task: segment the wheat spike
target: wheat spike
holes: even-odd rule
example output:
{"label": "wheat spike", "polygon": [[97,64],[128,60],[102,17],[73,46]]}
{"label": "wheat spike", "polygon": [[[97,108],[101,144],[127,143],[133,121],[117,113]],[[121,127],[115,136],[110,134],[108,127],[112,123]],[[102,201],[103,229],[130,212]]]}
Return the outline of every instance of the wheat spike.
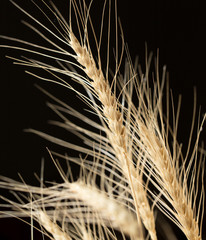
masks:
{"label": "wheat spike", "polygon": [[139,124],[141,133],[141,136],[146,148],[147,153],[155,165],[160,176],[162,180],[162,185],[168,193],[167,199],[171,202],[176,212],[173,211],[176,218],[180,222],[180,227],[189,240],[195,239],[197,240],[201,239],[198,223],[196,217],[192,208],[192,203],[190,199],[187,191],[183,188],[181,184],[178,180],[175,167],[172,163],[173,162],[170,157],[166,148],[165,147],[156,136],[152,134],[153,130],[152,129],[148,130],[143,124]]}
{"label": "wheat spike", "polygon": [[115,97],[112,93],[110,87],[105,79],[101,70],[97,68],[94,60],[92,56],[85,47],[82,47],[72,32],[70,32],[70,44],[73,49],[77,55],[77,61],[84,67],[84,71],[92,81],[92,85],[97,94],[99,99],[103,106],[103,113],[106,118],[108,122],[108,125],[111,131],[110,138],[116,152],[117,157],[120,162],[132,189],[133,195],[136,205],[136,210],[140,212],[141,218],[145,226],[149,232],[152,239],[156,239],[155,223],[153,213],[150,207],[146,196],[146,192],[143,187],[141,178],[138,174],[134,167],[130,158],[127,149],[126,136],[126,129],[123,123],[122,113],[118,109],[118,104],[116,101]]}
{"label": "wheat spike", "polygon": [[62,230],[56,223],[54,223],[44,211],[39,211],[36,215],[39,223],[53,236],[55,240],[70,240],[73,238],[71,238],[64,232]]}
{"label": "wheat spike", "polygon": [[[129,213],[127,209],[118,204],[113,200],[106,197],[104,193],[102,191],[98,191],[94,187],[88,186],[82,183],[77,182],[75,183],[71,183],[69,187],[73,193],[74,190],[76,198],[80,199],[84,202],[89,206],[90,206],[98,212],[100,212],[103,217],[106,217],[106,219],[110,220],[114,228],[118,228],[122,231],[135,239],[140,239],[140,226],[134,216],[130,213]],[[128,223],[129,221],[130,225],[128,226],[127,222]]]}

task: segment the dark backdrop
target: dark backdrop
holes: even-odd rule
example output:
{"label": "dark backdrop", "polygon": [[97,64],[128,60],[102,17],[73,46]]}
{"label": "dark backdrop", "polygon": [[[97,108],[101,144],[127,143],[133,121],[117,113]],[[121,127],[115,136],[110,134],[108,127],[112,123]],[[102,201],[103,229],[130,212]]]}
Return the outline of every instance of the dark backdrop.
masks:
{"label": "dark backdrop", "polygon": [[[191,122],[193,103],[193,90],[195,85],[197,89],[197,107],[201,106],[201,113],[206,112],[205,96],[206,84],[205,64],[206,48],[205,44],[206,40],[205,33],[206,26],[205,9],[203,5],[203,1],[192,0],[184,1],[172,1],[168,0],[164,1],[157,0],[149,1],[118,1],[118,11],[124,31],[125,40],[128,44],[131,56],[133,60],[137,54],[140,59],[140,63],[144,64],[145,46],[145,42],[147,42],[148,49],[156,54],[157,49],[159,49],[160,61],[160,66],[166,64],[169,72],[170,84],[176,102],[178,94],[182,94],[183,98],[180,118],[179,133],[179,141],[186,144],[182,147],[186,149],[187,142]],[[84,106],[77,101],[74,94],[52,84],[44,83],[28,75],[24,71],[24,67],[13,65],[10,59],[5,58],[6,55],[17,57],[24,53],[18,51],[5,49],[0,49],[0,85],[1,107],[0,168],[0,175],[2,175],[18,179],[18,171],[22,175],[26,182],[31,183],[36,182],[33,173],[37,172],[39,175],[42,156],[45,158],[45,179],[54,180],[59,178],[58,174],[53,166],[46,150],[46,146],[52,149],[58,150],[59,148],[32,134],[25,133],[23,130],[30,127],[57,135],[63,136],[65,133],[47,124],[48,119],[58,119],[52,111],[48,109],[44,102],[50,100],[33,85],[36,83],[63,99],[80,110]],[[1,0],[0,15],[0,34],[19,38],[35,42],[40,40],[29,30],[21,24],[20,19],[29,19],[17,9],[7,0]],[[0,239],[10,240],[11,239],[29,239],[30,229],[16,220],[0,220]],[[100,12],[100,6],[104,1],[94,0],[93,9],[91,13],[95,23],[95,27],[99,28]],[[68,1],[55,1],[55,2],[64,16],[68,17]],[[16,1],[24,8],[38,16],[37,12],[30,1]],[[204,129],[201,139],[205,142],[206,136],[206,132]],[[69,140],[71,137],[68,132],[64,137]],[[72,139],[78,143],[78,139],[72,137]],[[61,148],[61,153],[65,150]],[[0,39],[2,43],[6,42]],[[42,239],[38,237],[35,239]]]}

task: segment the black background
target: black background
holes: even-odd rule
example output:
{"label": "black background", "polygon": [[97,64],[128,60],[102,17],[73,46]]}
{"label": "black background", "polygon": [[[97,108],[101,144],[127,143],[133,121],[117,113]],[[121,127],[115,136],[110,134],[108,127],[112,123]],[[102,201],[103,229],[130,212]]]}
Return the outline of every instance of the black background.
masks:
{"label": "black background", "polygon": [[[160,67],[166,64],[169,72],[170,84],[176,103],[179,94],[183,95],[179,127],[179,133],[178,137],[179,141],[185,143],[182,149],[186,149],[187,141],[189,134],[192,114],[193,102],[193,90],[195,85],[197,89],[197,103],[198,109],[201,105],[201,113],[206,112],[205,96],[206,84],[205,64],[206,48],[206,39],[205,35],[206,23],[205,10],[202,1],[171,1],[167,0],[163,1],[133,1],[118,1],[118,11],[124,31],[125,40],[128,44],[131,56],[133,60],[137,54],[140,58],[140,63],[144,65],[145,45],[147,41],[148,49],[156,54],[157,49],[159,49],[160,61]],[[24,53],[18,51],[5,49],[0,49],[0,85],[1,107],[0,164],[0,175],[2,175],[18,179],[18,171],[22,175],[25,181],[32,184],[35,180],[33,173],[37,172],[39,175],[42,156],[45,158],[45,179],[52,180],[58,179],[58,174],[51,162],[45,147],[56,149],[60,149],[32,134],[26,133],[22,130],[30,127],[48,132],[58,136],[65,133],[47,124],[48,119],[58,119],[52,111],[48,109],[44,102],[50,100],[34,86],[35,82],[73,106],[80,110],[84,107],[81,102],[77,101],[74,93],[52,84],[44,83],[28,75],[24,71],[24,67],[13,65],[10,59],[5,58],[6,55],[17,57]],[[17,9],[7,0],[1,0],[0,15],[0,34],[19,38],[34,42],[42,41],[33,32],[21,24],[20,20],[24,19],[29,20],[26,16]],[[17,220],[6,219],[8,220],[0,220],[0,239],[10,240],[11,239],[30,239],[30,229]],[[99,16],[103,1],[94,0],[91,12],[95,27],[99,28],[100,21],[101,17]],[[38,12],[30,1],[16,1],[25,9],[27,10],[38,18]],[[68,17],[68,1],[62,1],[55,0],[56,4],[64,16]],[[204,129],[201,138],[205,143],[206,135],[206,131]],[[72,135],[72,141],[79,142]],[[70,139],[71,137],[67,132],[66,139]],[[40,235],[35,239],[41,239]],[[61,149],[63,154],[65,149]],[[183,239],[181,234],[179,239]],[[6,42],[0,39],[2,43]]]}

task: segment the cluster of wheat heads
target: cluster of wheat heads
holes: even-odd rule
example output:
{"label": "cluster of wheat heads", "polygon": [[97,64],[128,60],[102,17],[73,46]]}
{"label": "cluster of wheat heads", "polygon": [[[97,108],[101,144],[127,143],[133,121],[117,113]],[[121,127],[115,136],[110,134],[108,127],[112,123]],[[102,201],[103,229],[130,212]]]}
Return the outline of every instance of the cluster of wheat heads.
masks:
{"label": "cluster of wheat heads", "polygon": [[[204,152],[203,147],[199,147],[199,137],[203,126],[204,118],[200,121],[194,146],[190,145],[194,126],[194,118],[187,153],[183,154],[181,147],[177,140],[177,133],[180,104],[175,108],[169,94],[169,87],[164,88],[166,73],[165,67],[159,73],[158,57],[155,62],[155,72],[150,74],[150,67],[152,60],[152,55],[146,55],[146,69],[144,73],[138,63],[132,64],[128,51],[124,43],[123,32],[117,20],[116,9],[116,0],[115,5],[116,46],[114,51],[115,61],[115,70],[110,69],[111,48],[110,43],[111,1],[105,1],[102,12],[102,19],[99,36],[96,35],[90,14],[92,4],[86,5],[84,0],[80,1],[70,0],[69,5],[69,22],[65,20],[53,3],[41,0],[41,4],[50,13],[46,15],[40,6],[34,3],[48,22],[48,26],[13,2],[13,4],[28,16],[39,28],[35,27],[29,23],[23,22],[47,42],[47,46],[42,46],[23,40],[2,36],[6,40],[21,44],[23,47],[13,44],[0,46],[21,50],[42,57],[43,61],[25,57],[21,59],[14,59],[15,63],[28,67],[41,69],[49,74],[47,78],[32,71],[28,73],[44,81],[55,83],[75,92],[98,118],[98,122],[76,110],[42,89],[55,103],[48,104],[51,109],[62,119],[51,123],[73,133],[81,139],[84,145],[77,145],[33,129],[28,130],[52,142],[78,152],[80,157],[73,157],[48,150],[51,158],[56,166],[62,178],[62,182],[45,184],[41,175],[40,180],[40,187],[30,186],[1,176],[0,187],[13,190],[17,201],[2,198],[6,203],[2,206],[9,209],[0,213],[1,217],[11,216],[24,217],[29,216],[40,224],[40,231],[52,239],[58,240],[71,239],[95,240],[112,239],[158,239],[158,231],[156,224],[158,216],[157,212],[161,211],[168,218],[168,222],[173,222],[178,226],[189,240],[202,240],[202,227],[204,212]],[[68,163],[68,169],[62,169],[58,159],[64,159],[68,162],[74,163],[80,167],[78,180],[74,180],[72,170]],[[107,31],[107,40],[106,63],[101,62],[101,47],[105,24]],[[163,223],[161,229],[170,240],[175,238],[167,224]],[[80,125],[70,121],[70,116],[74,117],[84,125]],[[126,56],[124,74],[119,73],[122,69],[124,53]],[[119,30],[123,46],[119,52],[118,42],[119,38]],[[74,87],[71,82],[79,83],[82,87],[82,91]],[[167,92],[166,104],[163,103],[163,91]],[[107,8],[109,19],[105,23],[104,16]],[[172,109],[172,125],[169,119],[170,109]],[[47,63],[47,59],[54,60],[54,64]],[[166,115],[162,112],[166,107]]]}

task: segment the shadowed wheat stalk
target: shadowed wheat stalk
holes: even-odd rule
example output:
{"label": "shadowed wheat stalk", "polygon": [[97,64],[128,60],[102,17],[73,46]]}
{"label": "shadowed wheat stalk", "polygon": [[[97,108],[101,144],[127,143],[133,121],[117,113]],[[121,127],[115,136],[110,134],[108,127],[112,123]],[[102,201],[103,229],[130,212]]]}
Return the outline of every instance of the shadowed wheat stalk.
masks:
{"label": "shadowed wheat stalk", "polygon": [[[169,92],[167,87],[167,115],[163,114],[163,93],[166,74],[166,69],[159,73],[158,59],[156,59],[156,71],[153,77],[153,86],[150,88],[151,80],[150,67],[153,55],[146,56],[146,71],[144,75],[138,64],[132,64],[128,51],[125,63],[125,73],[121,76],[120,71],[125,48],[122,28],[118,27],[115,0],[115,22],[116,34],[115,61],[116,65],[114,73],[109,71],[110,47],[111,1],[108,1],[109,14],[107,40],[107,62],[104,68],[101,59],[101,46],[103,35],[104,18],[107,2],[103,6],[99,40],[95,32],[90,14],[91,4],[87,6],[84,0],[80,1],[70,0],[70,18],[68,24],[53,3],[48,4],[42,0],[42,4],[50,12],[47,16],[35,2],[36,7],[41,11],[51,27],[47,26],[13,2],[12,3],[38,25],[38,29],[26,22],[23,23],[48,42],[48,47],[42,46],[19,39],[3,36],[1,38],[23,44],[24,48],[17,45],[0,45],[1,47],[12,48],[57,61],[54,65],[31,58],[13,59],[15,63],[29,67],[39,68],[47,72],[50,77],[46,78],[32,72],[28,73],[42,80],[56,83],[76,92],[98,117],[100,121],[95,121],[82,114],[42,89],[56,104],[47,104],[63,121],[54,121],[50,123],[76,134],[83,141],[86,147],[73,144],[39,131],[31,129],[26,130],[57,144],[84,154],[85,158],[76,158],[50,151],[50,155],[62,177],[63,183],[54,183],[45,187],[42,181],[39,188],[23,184],[1,176],[0,187],[16,191],[17,202],[2,198],[9,203],[2,206],[12,209],[1,213],[2,218],[12,214],[19,217],[29,216],[37,221],[43,227],[43,232],[55,240],[62,239],[146,239],[147,235],[153,240],[158,239],[155,224],[154,208],[161,211],[178,226],[189,240],[202,240],[202,226],[204,211],[204,188],[203,184],[204,168],[204,149],[199,150],[198,143],[205,117],[203,119],[197,131],[197,138],[193,149],[189,143],[187,155],[184,156],[176,138],[180,104],[175,117],[173,105],[173,126],[170,126],[169,115]],[[81,169],[78,181],[74,181],[71,169],[63,171],[58,161],[54,160],[54,156],[77,164]],[[70,121],[68,116],[73,116],[87,125],[88,129]],[[119,56],[117,29],[120,29],[122,40],[122,48]],[[72,86],[72,80],[83,86],[84,94]],[[18,192],[29,193],[29,198],[22,197]],[[56,19],[56,26],[49,16],[50,14]],[[90,42],[91,37],[94,41],[94,47]],[[191,131],[191,139],[193,130],[193,125]],[[137,103],[132,101],[137,98]],[[117,232],[121,233],[119,238]]]}

